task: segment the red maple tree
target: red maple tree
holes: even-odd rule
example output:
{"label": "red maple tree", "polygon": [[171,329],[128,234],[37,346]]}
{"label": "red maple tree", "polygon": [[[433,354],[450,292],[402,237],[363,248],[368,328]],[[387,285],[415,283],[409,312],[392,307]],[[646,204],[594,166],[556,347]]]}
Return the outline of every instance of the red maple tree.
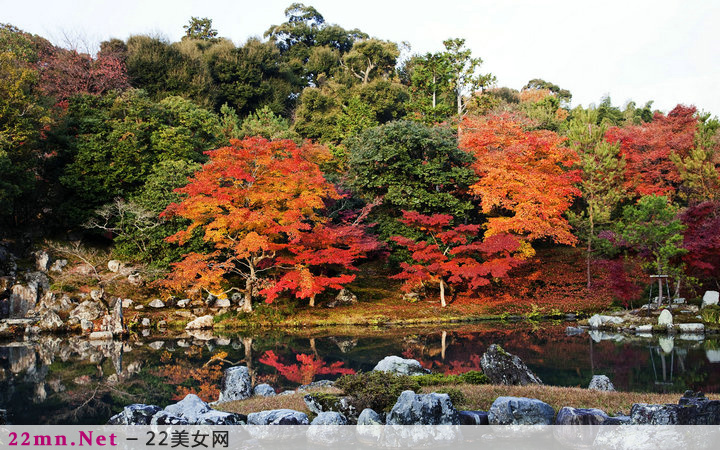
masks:
{"label": "red maple tree", "polygon": [[279,356],[269,349],[262,356],[259,361],[264,364],[269,365],[275,368],[288,380],[299,384],[308,384],[312,382],[317,375],[341,375],[356,374],[355,370],[342,367],[344,363],[340,361],[328,364],[322,360],[318,359],[313,355],[303,354],[297,354],[296,357],[298,364],[285,364],[281,362]]}
{"label": "red maple tree", "polygon": [[481,228],[481,225],[452,225],[453,216],[440,214],[429,216],[415,212],[403,211],[401,222],[423,234],[423,238],[417,241],[403,236],[391,237],[395,242],[411,251],[413,263],[401,263],[402,272],[391,278],[406,280],[402,288],[408,292],[428,283],[439,284],[441,305],[446,307],[445,290],[446,285],[451,285],[457,288],[474,289],[489,284],[491,279],[504,277],[510,269],[522,263],[523,259],[519,253],[520,243],[514,236],[504,233],[487,236],[481,241],[476,240]]}
{"label": "red maple tree", "polygon": [[682,158],[687,157],[695,146],[695,136],[698,126],[698,121],[695,115],[697,108],[678,105],[666,116],[657,112],[651,122],[632,126],[610,128],[606,133],[606,139],[612,143],[618,142],[622,153],[626,161],[625,186],[628,191],[639,197],[645,195],[674,196],[682,180],[676,164],[671,160],[672,153]]}

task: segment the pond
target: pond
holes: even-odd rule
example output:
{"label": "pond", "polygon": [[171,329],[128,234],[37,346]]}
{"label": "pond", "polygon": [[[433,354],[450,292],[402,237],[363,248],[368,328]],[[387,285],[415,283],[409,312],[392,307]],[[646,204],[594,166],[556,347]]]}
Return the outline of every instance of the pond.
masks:
{"label": "pond", "polygon": [[43,337],[33,340],[0,343],[0,409],[7,409],[9,423],[17,424],[102,424],[125,405],[132,403],[150,403],[164,405],[193,391],[209,402],[216,399],[223,369],[232,364],[248,364],[256,383],[267,382],[280,391],[321,379],[335,379],[343,374],[370,370],[384,356],[395,355],[416,359],[435,372],[456,373],[480,369],[480,357],[490,344],[496,343],[520,357],[548,385],[586,387],[593,374],[606,374],[619,390],[633,391],[682,392],[687,389],[720,392],[720,343],[717,339],[633,337],[596,332],[567,336],[564,330],[568,324],[484,323],[458,326],[331,329],[293,334],[269,331],[246,335],[215,335],[211,333],[135,335],[122,342],[88,341],[79,337]]}

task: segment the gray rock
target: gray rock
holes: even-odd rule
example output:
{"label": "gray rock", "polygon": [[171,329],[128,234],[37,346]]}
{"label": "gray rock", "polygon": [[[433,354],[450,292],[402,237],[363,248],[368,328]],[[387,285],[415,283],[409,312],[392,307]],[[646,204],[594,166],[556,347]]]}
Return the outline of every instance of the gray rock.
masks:
{"label": "gray rock", "polygon": [[62,259],[54,261],[50,267],[50,272],[61,273],[66,266],[67,266],[68,262],[66,259]]}
{"label": "gray rock", "polygon": [[213,316],[209,315],[204,315],[206,316],[199,317],[192,321],[187,324],[185,328],[186,330],[205,329],[212,329],[214,322]]}
{"label": "gray rock", "polygon": [[309,421],[306,414],[298,411],[287,409],[276,409],[252,413],[247,416],[247,425],[309,425]]}
{"label": "gray rock", "polygon": [[86,319],[81,319],[80,322],[81,329],[83,332],[87,332],[92,331],[94,327],[93,322]]}
{"label": "gray rock", "polygon": [[252,395],[252,384],[250,374],[248,368],[245,366],[235,366],[225,370],[224,376],[221,385],[221,391],[218,399],[218,403],[247,399]]}
{"label": "gray rock", "polygon": [[520,358],[507,352],[497,345],[492,343],[480,360],[483,371],[493,384],[516,385],[542,384],[542,382],[523,362]]}
{"label": "gray rock", "polygon": [[119,272],[123,265],[122,261],[116,260],[111,260],[107,262],[107,267],[109,271],[115,273]]}
{"label": "gray rock", "polygon": [[680,333],[696,333],[701,334],[705,332],[704,324],[700,323],[684,323],[676,325],[676,327]]}
{"label": "gray rock", "polygon": [[153,299],[148,305],[149,307],[156,308],[163,308],[165,307],[165,303],[162,300],[158,299]]}
{"label": "gray rock", "polygon": [[301,392],[321,388],[328,388],[334,386],[334,382],[330,380],[318,380],[305,385],[302,385],[296,389],[299,392]]}
{"label": "gray rock", "polygon": [[231,303],[229,299],[225,297],[221,298],[217,298],[215,301],[214,306],[216,308],[227,308],[231,306]]}
{"label": "gray rock", "polygon": [[127,406],[119,413],[111,417],[107,423],[107,425],[149,425],[153,416],[161,410],[161,408],[155,405],[137,404],[133,404]]}
{"label": "gray rock", "polygon": [[652,331],[652,325],[640,325],[635,328],[635,332],[638,333],[651,333]]}
{"label": "gray rock", "polygon": [[268,397],[277,396],[275,389],[268,384],[264,383],[258,385],[254,387],[253,391],[253,395],[257,396]]}
{"label": "gray rock", "polygon": [[188,394],[184,399],[174,404],[169,405],[163,410],[167,413],[174,416],[185,418],[190,423],[197,423],[199,417],[211,410],[208,404],[194,394]]}
{"label": "gray rock", "polygon": [[347,425],[348,423],[347,419],[341,413],[332,411],[319,413],[315,419],[309,425]]}
{"label": "gray rock", "polygon": [[380,371],[393,373],[403,375],[423,375],[429,373],[429,370],[423,368],[417,360],[411,359],[404,359],[397,356],[387,356],[374,367],[373,371]]}
{"label": "gray rock", "polygon": [[339,292],[333,301],[326,304],[326,308],[334,308],[338,306],[345,306],[357,303],[357,296],[348,289],[343,288]]}
{"label": "gray rock", "polygon": [[672,315],[669,310],[665,309],[663,310],[662,310],[658,318],[658,325],[663,326],[669,327],[669,328],[673,326],[673,319]]}
{"label": "gray rock", "polygon": [[152,417],[150,423],[152,425],[188,425],[190,424],[187,419],[173,415],[163,410],[161,410]]}
{"label": "gray rock", "polygon": [[701,308],[712,305],[717,305],[720,301],[720,292],[716,291],[705,291],[703,298]]}
{"label": "gray rock", "polygon": [[91,340],[112,340],[113,336],[111,332],[107,331],[98,331],[90,333],[89,338]]}
{"label": "gray rock", "polygon": [[90,291],[90,299],[96,302],[100,302],[104,299],[104,295],[105,293],[103,289],[96,289]]}
{"label": "gray rock", "polygon": [[357,425],[384,425],[385,423],[384,418],[379,414],[370,408],[367,408],[362,411],[358,417],[357,421]]}
{"label": "gray rock", "polygon": [[141,321],[141,326],[145,328],[147,328],[151,326],[151,322],[149,318],[143,318]]}
{"label": "gray rock", "polygon": [[555,424],[560,425],[604,425],[610,418],[603,410],[593,408],[588,409],[568,407],[564,407],[559,410],[556,419]]}
{"label": "gray rock", "polygon": [[696,393],[688,390],[679,401],[677,405],[672,404],[656,405],[639,403],[632,406],[630,416],[633,424],[666,425],[720,425],[720,400],[709,400],[700,392]]}
{"label": "gray rock", "polygon": [[489,417],[488,412],[484,411],[459,411],[461,425],[489,425]]}
{"label": "gray rock", "polygon": [[460,417],[458,412],[453,406],[448,394],[439,394],[435,393],[427,394],[417,394],[409,390],[401,393],[396,403],[388,415],[386,420],[387,425],[460,425]]}
{"label": "gray rock", "polygon": [[103,317],[102,330],[111,332],[114,335],[123,335],[126,331],[122,308],[123,301],[119,298],[117,298],[112,305],[110,314]]}
{"label": "gray rock", "polygon": [[191,424],[202,425],[242,425],[246,424],[247,417],[243,415],[215,410],[211,410],[199,416],[196,422]]}
{"label": "gray rock", "polygon": [[123,299],[122,302],[122,307],[125,308],[130,308],[133,306],[134,302],[132,299]]}
{"label": "gray rock", "polygon": [[576,327],[569,326],[567,327],[566,328],[565,333],[567,336],[571,336],[583,334],[585,331],[584,329]]}
{"label": "gray rock", "polygon": [[350,397],[341,397],[337,395],[329,394],[308,394],[303,397],[303,399],[306,405],[311,412],[318,414],[331,411],[343,414],[346,418],[352,422],[356,422],[358,415],[358,411],[352,404]]}
{"label": "gray rock", "polygon": [[594,375],[591,380],[587,388],[593,390],[606,391],[615,391],[614,385],[607,376],[603,375]]}
{"label": "gray rock", "polygon": [[85,300],[72,310],[69,315],[71,317],[76,317],[80,320],[86,320],[93,321],[101,317],[106,311],[104,307],[100,303],[90,300]]}
{"label": "gray rock", "polygon": [[139,273],[133,273],[129,275],[127,279],[130,284],[137,287],[141,286],[145,283],[142,277]]}
{"label": "gray rock", "polygon": [[616,416],[610,417],[602,424],[605,425],[628,425],[632,423],[632,420],[630,416],[620,415]]}
{"label": "gray rock", "polygon": [[41,330],[46,331],[56,331],[60,330],[64,328],[64,324],[61,318],[52,310],[48,310],[41,316],[37,324]]}
{"label": "gray rock", "polygon": [[190,299],[181,299],[176,303],[177,307],[182,308],[184,308],[188,306],[190,302]]}
{"label": "gray rock", "polygon": [[552,424],[555,413],[554,409],[549,405],[539,400],[521,397],[498,397],[493,403],[489,411],[489,423],[492,425],[548,425]]}
{"label": "gray rock", "polygon": [[39,251],[35,252],[35,259],[36,267],[38,271],[46,272],[51,268],[52,259],[48,253],[44,249]]}
{"label": "gray rock", "polygon": [[8,308],[7,313],[9,318],[23,318],[31,310],[35,308],[43,293],[49,290],[50,281],[46,274],[39,272],[32,272],[25,275],[25,284],[18,283],[13,286],[8,301]]}
{"label": "gray rock", "polygon": [[611,324],[620,324],[624,321],[620,317],[594,314],[588,321],[589,326],[593,329],[598,329]]}

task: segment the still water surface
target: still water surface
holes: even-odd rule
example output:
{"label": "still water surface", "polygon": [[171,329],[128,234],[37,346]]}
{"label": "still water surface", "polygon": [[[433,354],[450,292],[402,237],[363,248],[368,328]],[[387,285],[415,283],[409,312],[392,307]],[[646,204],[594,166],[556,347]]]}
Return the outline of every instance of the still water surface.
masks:
{"label": "still water surface", "polygon": [[124,342],[94,342],[75,337],[51,337],[15,342],[0,342],[0,409],[6,409],[11,424],[102,423],[128,403],[151,403],[163,406],[192,391],[209,401],[215,400],[223,369],[232,364],[248,364],[256,383],[267,382],[280,391],[321,379],[334,379],[345,373],[371,370],[378,361],[389,354],[418,359],[425,367],[437,372],[456,373],[480,369],[480,357],[490,344],[497,343],[518,356],[548,385],[586,387],[593,374],[606,374],[619,390],[634,391],[680,392],[689,389],[720,393],[720,342],[716,339],[631,337],[596,333],[566,336],[566,324],[524,324],[486,323],[477,325],[439,326],[432,328],[395,328],[327,330],[304,335],[269,331],[248,335],[213,335],[209,333],[135,336]]}

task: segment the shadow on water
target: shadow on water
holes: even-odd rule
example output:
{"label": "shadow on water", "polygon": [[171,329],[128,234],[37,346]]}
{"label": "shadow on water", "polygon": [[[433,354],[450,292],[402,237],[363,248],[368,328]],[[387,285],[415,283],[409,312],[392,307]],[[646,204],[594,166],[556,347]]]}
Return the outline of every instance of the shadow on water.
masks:
{"label": "shadow on water", "polygon": [[460,326],[328,329],[296,334],[269,331],[248,335],[215,335],[209,332],[177,335],[134,335],[125,342],[88,341],[79,337],[43,337],[33,340],[0,343],[0,409],[7,409],[10,422],[17,424],[52,423],[101,424],[128,403],[148,403],[164,405],[189,393],[196,393],[209,402],[215,400],[224,368],[232,364],[248,365],[255,383],[267,382],[280,391],[321,379],[335,379],[343,374],[370,370],[385,356],[396,355],[419,360],[423,366],[436,372],[457,373],[480,369],[480,357],[490,344],[497,343],[518,356],[548,385],[585,387],[594,374],[607,374],[618,390],[648,392],[682,392],[687,389],[720,392],[720,342],[716,339],[626,336],[597,332],[566,336],[564,324],[485,323]]}

